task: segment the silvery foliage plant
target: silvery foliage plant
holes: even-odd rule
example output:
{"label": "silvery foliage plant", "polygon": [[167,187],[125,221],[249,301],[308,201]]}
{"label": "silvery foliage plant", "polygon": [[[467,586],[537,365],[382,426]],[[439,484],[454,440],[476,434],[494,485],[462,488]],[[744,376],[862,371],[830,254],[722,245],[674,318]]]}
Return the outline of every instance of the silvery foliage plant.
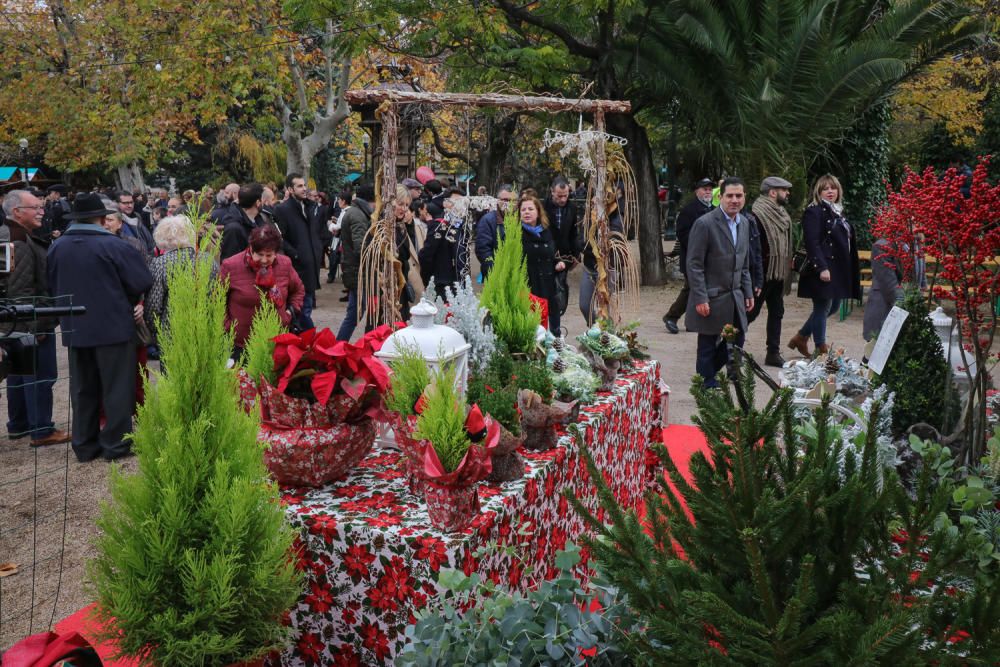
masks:
{"label": "silvery foliage plant", "polygon": [[487,310],[481,306],[478,298],[473,289],[471,279],[467,276],[460,285],[454,288],[446,288],[448,303],[443,302],[436,292],[433,280],[428,284],[425,293],[425,299],[434,296],[434,304],[438,311],[435,317],[435,323],[448,326],[459,332],[471,346],[469,354],[469,362],[472,369],[483,370],[496,350],[497,340],[492,327],[485,323]]}

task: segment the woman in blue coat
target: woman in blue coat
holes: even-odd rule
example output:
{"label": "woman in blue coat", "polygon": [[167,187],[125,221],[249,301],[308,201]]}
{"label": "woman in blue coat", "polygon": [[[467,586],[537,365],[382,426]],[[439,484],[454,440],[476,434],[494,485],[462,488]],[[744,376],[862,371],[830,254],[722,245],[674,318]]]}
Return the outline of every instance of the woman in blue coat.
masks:
{"label": "woman in blue coat", "polygon": [[841,300],[862,298],[858,252],[854,230],[843,214],[842,197],[843,190],[837,178],[828,174],[819,178],[813,187],[811,204],[805,209],[802,222],[804,246],[807,253],[806,265],[800,273],[798,296],[812,300],[814,310],[787,346],[809,357],[808,340],[812,336],[817,354],[825,354],[830,347],[826,339],[827,318],[838,310]]}

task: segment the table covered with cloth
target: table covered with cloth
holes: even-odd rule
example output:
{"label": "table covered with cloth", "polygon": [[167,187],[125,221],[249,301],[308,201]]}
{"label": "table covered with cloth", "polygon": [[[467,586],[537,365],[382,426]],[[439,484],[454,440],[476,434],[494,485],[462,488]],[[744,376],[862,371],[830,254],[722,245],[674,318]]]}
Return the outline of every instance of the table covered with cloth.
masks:
{"label": "table covered with cloth", "polygon": [[[300,567],[305,577],[304,592],[289,615],[294,637],[289,648],[271,663],[289,666],[390,664],[403,647],[406,626],[414,622],[414,611],[440,604],[439,572],[445,568],[477,573],[511,589],[526,590],[540,580],[557,575],[554,554],[588,530],[562,493],[567,490],[592,510],[598,509],[596,493],[576,443],[568,433],[563,433],[555,450],[525,453],[525,477],[499,485],[480,484],[481,513],[463,533],[445,534],[431,527],[423,501],[408,492],[404,461],[396,451],[376,449],[344,480],[318,489],[283,489],[288,516],[299,533]],[[648,360],[620,376],[612,393],[599,393],[595,402],[582,407],[575,423],[621,507],[632,507],[640,502],[647,482],[647,444],[659,431],[659,364]]]}

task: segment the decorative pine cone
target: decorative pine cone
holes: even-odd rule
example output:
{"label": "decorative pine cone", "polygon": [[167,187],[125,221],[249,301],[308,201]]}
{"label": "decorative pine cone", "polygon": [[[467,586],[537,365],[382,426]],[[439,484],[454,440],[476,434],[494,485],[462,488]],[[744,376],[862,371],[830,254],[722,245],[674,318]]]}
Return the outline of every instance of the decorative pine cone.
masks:
{"label": "decorative pine cone", "polygon": [[830,374],[836,374],[840,369],[839,359],[831,353],[827,358],[824,367],[825,371]]}
{"label": "decorative pine cone", "polygon": [[606,332],[603,332],[600,337],[600,344],[604,346],[610,345],[611,341],[610,335]]}
{"label": "decorative pine cone", "polygon": [[561,352],[565,349],[565,342],[562,337],[558,337],[553,340],[552,346],[556,351]]}
{"label": "decorative pine cone", "polygon": [[559,357],[553,361],[552,370],[556,373],[561,373],[565,371],[567,367],[567,365],[563,358]]}

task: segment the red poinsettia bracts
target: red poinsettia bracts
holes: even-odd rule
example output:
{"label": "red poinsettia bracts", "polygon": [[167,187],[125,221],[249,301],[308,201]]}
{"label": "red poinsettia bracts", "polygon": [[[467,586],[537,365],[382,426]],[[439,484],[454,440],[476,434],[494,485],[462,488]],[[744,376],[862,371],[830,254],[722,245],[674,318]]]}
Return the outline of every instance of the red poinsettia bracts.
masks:
{"label": "red poinsettia bracts", "polygon": [[378,405],[389,384],[388,368],[374,356],[393,329],[386,325],[368,333],[356,343],[338,341],[329,329],[311,329],[299,335],[290,333],[282,334],[274,338],[275,348],[273,355],[276,369],[279,373],[277,388],[280,392],[288,392],[290,384],[308,379],[309,387],[315,400],[325,406],[335,394],[342,393],[359,403],[366,399],[366,391],[370,391],[368,401]]}
{"label": "red poinsettia bracts", "polygon": [[[441,486],[465,486],[473,484],[486,478],[492,470],[492,453],[498,444],[500,433],[499,423],[492,419],[485,419],[486,435],[481,444],[473,444],[462,459],[455,471],[447,472],[441,462],[433,446],[428,443],[424,444],[422,475],[425,479]],[[476,428],[482,423],[483,417],[477,406],[473,406],[466,421],[466,428]]]}

